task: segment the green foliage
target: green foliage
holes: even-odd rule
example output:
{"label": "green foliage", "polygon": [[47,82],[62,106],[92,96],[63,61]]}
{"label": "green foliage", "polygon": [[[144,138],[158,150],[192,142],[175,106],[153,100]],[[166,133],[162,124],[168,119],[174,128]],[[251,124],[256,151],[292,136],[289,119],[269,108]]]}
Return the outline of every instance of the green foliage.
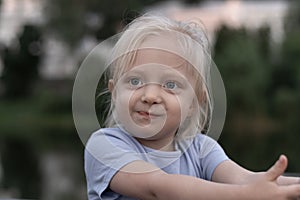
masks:
{"label": "green foliage", "polygon": [[101,40],[109,37],[115,34],[125,25],[138,15],[141,10],[143,6],[147,1],[131,0],[122,0],[124,1],[113,0],[107,1],[109,0],[100,1],[94,0],[90,0],[87,4],[87,11],[95,14],[99,14],[102,19],[102,23],[99,27],[95,32],[97,38]]}
{"label": "green foliage", "polygon": [[6,138],[1,140],[0,145],[1,143],[0,153],[1,157],[2,163],[3,176],[2,183],[3,188],[20,188],[20,195],[25,198],[36,199],[40,198],[41,186],[41,176],[39,166],[39,156],[35,148],[37,147],[32,144],[32,141],[24,140],[17,137],[7,136]]}
{"label": "green foliage", "polygon": [[190,5],[194,4],[198,4],[204,1],[202,0],[185,0],[183,1],[187,4],[192,4]]}
{"label": "green foliage", "polygon": [[[72,118],[71,101],[71,90],[72,82],[64,81],[62,86],[57,84],[53,87],[45,86],[46,84],[40,81],[35,93],[31,97],[24,99],[18,99],[13,101],[5,99],[0,99],[0,153],[1,165],[4,175],[0,184],[0,189],[7,189],[16,188],[20,193],[18,198],[35,199],[41,199],[43,181],[48,181],[42,179],[40,164],[43,154],[52,150],[72,152],[82,158],[83,146],[76,132]],[[60,94],[56,87],[65,88]],[[75,163],[76,166],[83,166],[83,163]],[[82,174],[82,168],[78,173]],[[80,177],[82,181],[82,175],[76,175]]]}
{"label": "green foliage", "polygon": [[298,29],[300,28],[300,2],[295,0],[294,1],[290,1],[290,5],[289,10],[285,18],[285,31],[288,32],[293,32]]}
{"label": "green foliage", "polygon": [[[274,67],[272,72],[273,74],[273,80],[271,86],[270,86],[273,99],[274,107],[273,109],[275,117],[279,119],[284,122],[282,125],[284,128],[284,130],[291,130],[299,133],[300,129],[300,125],[298,121],[300,115],[298,111],[300,107],[299,103],[300,101],[300,36],[300,4],[298,3],[293,6],[286,19],[286,24],[293,24],[293,28],[291,27],[287,28],[286,36],[282,44],[281,52],[280,56],[280,60]],[[295,136],[300,139],[299,134],[294,133],[292,138],[289,140],[295,140]]]}
{"label": "green foliage", "polygon": [[56,145],[64,144],[65,145],[69,143],[67,138],[73,135],[77,136],[73,122],[71,110],[71,101],[69,97],[63,97],[47,90],[47,94],[39,94],[25,100],[24,99],[12,101],[8,100],[0,100],[0,128],[1,126],[0,138],[11,136],[33,141],[40,148],[47,148]]}
{"label": "green foliage", "polygon": [[85,1],[77,0],[52,0],[50,1],[46,1],[45,12],[47,19],[45,27],[48,33],[57,37],[62,41],[67,43],[70,47],[74,47],[80,40],[83,36],[86,29],[85,24],[85,17],[84,8]]}
{"label": "green foliage", "polygon": [[3,82],[5,90],[5,96],[9,98],[21,98],[30,95],[34,81],[38,78],[38,68],[41,56],[41,46],[42,44],[41,33],[38,27],[31,25],[25,25],[23,31],[20,35],[17,48],[13,47],[3,49],[3,59],[4,67],[2,75]]}
{"label": "green foliage", "polygon": [[[299,112],[300,108],[300,55],[300,29],[298,17],[300,13],[292,12],[293,20],[286,23],[287,25],[291,23],[294,25],[288,27],[286,36],[283,42],[280,46],[271,46],[269,42],[269,37],[268,28],[264,28],[255,33],[250,33],[243,29],[233,30],[223,27],[218,34],[215,49],[215,61],[222,75],[226,89],[228,100],[228,110],[226,123],[220,141],[232,158],[241,164],[255,170],[267,169],[278,157],[282,153],[286,154],[290,159],[288,171],[293,172],[299,172],[300,168],[300,159],[297,153],[300,149],[298,143],[300,136]],[[275,59],[273,53],[277,53]],[[299,10],[296,7],[292,10]],[[271,49],[271,47],[278,50]]]}
{"label": "green foliage", "polygon": [[263,51],[258,40],[258,35],[250,34],[243,29],[239,30],[231,30],[225,27],[223,27],[219,32],[215,48],[215,54],[214,58],[215,62],[219,68],[225,83],[225,87],[227,88],[229,107],[229,112],[243,112],[248,111],[249,114],[257,112],[265,107],[263,98],[270,80],[270,74],[266,71],[269,69],[268,64],[267,50]]}
{"label": "green foliage", "polygon": [[145,6],[164,0],[146,0],[142,1],[138,0],[121,0],[123,1],[115,0],[88,0],[84,1],[78,0],[46,0],[45,12],[47,17],[47,22],[46,29],[57,36],[63,41],[67,43],[71,48],[76,47],[81,38],[86,34],[93,35],[99,40],[105,39],[119,32],[122,27],[131,21],[142,12],[142,10]]}

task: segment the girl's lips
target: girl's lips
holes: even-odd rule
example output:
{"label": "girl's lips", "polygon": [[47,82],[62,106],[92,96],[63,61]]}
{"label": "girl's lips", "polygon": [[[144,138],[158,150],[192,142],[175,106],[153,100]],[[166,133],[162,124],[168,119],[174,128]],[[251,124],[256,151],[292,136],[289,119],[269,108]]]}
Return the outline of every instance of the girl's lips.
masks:
{"label": "girl's lips", "polygon": [[139,114],[145,116],[149,116],[150,114],[148,112],[142,111],[138,111]]}
{"label": "girl's lips", "polygon": [[144,117],[148,117],[146,118],[153,117],[158,117],[159,115],[152,113],[150,113],[146,111],[137,111],[138,114]]}

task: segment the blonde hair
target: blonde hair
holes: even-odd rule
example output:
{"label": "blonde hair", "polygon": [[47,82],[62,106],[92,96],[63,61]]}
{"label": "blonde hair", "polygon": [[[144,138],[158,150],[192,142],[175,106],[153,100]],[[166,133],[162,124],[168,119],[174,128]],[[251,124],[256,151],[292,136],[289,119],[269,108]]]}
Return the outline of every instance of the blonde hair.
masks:
{"label": "blonde hair", "polygon": [[[107,79],[111,79],[116,83],[121,76],[126,72],[126,67],[130,66],[135,58],[135,53],[145,39],[151,36],[156,36],[163,33],[170,33],[175,35],[176,41],[181,50],[180,55],[178,55],[188,62],[191,67],[190,68],[195,76],[196,82],[196,88],[195,93],[197,97],[196,103],[197,102],[199,108],[198,112],[193,113],[185,127],[186,130],[199,133],[199,132],[206,133],[210,127],[213,105],[212,97],[210,93],[210,65],[212,64],[210,50],[208,41],[201,23],[193,21],[194,22],[184,22],[176,21],[164,16],[148,14],[146,14],[137,18],[128,25],[117,42],[109,59],[109,66],[107,74]],[[114,110],[114,105],[111,101],[105,123],[105,127],[112,127],[118,124],[117,123],[112,114]],[[101,94],[107,93],[106,91]]]}

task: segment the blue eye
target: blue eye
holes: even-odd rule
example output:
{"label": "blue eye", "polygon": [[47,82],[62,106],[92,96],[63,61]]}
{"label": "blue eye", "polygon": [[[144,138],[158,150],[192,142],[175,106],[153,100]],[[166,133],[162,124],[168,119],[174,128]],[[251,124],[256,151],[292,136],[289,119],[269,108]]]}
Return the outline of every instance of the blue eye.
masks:
{"label": "blue eye", "polygon": [[131,78],[129,81],[130,85],[133,86],[141,86],[142,85],[142,81],[138,78]]}
{"label": "blue eye", "polygon": [[173,81],[167,81],[169,82],[165,83],[164,87],[168,89],[173,90],[177,88],[177,84]]}

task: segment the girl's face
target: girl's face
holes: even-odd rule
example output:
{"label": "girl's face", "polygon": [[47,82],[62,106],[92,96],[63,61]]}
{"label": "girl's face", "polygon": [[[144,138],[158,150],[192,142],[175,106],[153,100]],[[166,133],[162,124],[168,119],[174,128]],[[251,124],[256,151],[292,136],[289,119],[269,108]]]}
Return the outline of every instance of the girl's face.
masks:
{"label": "girl's face", "polygon": [[188,68],[187,62],[176,54],[164,50],[149,48],[147,49],[141,49],[137,51],[134,63],[130,66],[117,83],[110,81],[110,88],[115,106],[114,116],[127,132],[138,138],[146,140],[166,140],[173,138],[180,125],[191,113],[194,108],[192,104],[195,99],[194,87],[195,83],[194,76]]}

